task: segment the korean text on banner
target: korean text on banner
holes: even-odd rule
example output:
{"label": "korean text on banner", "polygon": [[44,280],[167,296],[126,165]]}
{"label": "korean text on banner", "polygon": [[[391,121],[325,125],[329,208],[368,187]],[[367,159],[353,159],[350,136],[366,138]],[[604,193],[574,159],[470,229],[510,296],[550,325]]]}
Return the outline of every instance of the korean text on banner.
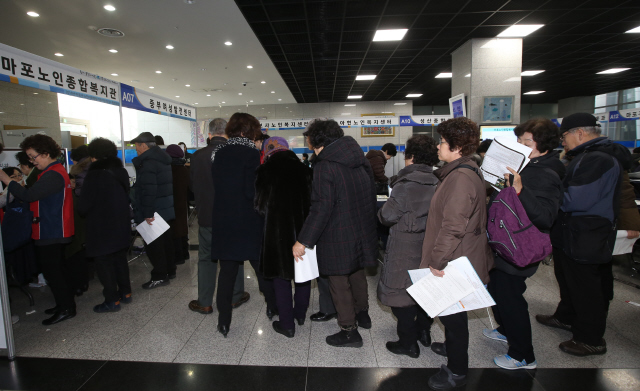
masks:
{"label": "korean text on banner", "polygon": [[447,120],[453,118],[449,115],[425,115],[423,116],[400,116],[400,126],[434,126]]}
{"label": "korean text on banner", "polygon": [[127,108],[178,118],[194,121],[196,121],[196,108],[164,98],[135,88],[125,84],[121,84],[122,98],[122,106]]}
{"label": "korean text on banner", "polygon": [[[334,119],[342,128],[355,127],[367,127],[390,126],[401,126],[398,117],[362,117],[360,118],[338,118]],[[312,121],[308,119],[273,119],[269,120],[261,120],[261,129],[288,129],[293,130],[300,129],[305,129],[309,124]]]}
{"label": "korean text on banner", "polygon": [[120,83],[94,74],[73,68],[56,62],[0,43],[0,81],[8,82],[25,86],[102,102],[119,106]]}

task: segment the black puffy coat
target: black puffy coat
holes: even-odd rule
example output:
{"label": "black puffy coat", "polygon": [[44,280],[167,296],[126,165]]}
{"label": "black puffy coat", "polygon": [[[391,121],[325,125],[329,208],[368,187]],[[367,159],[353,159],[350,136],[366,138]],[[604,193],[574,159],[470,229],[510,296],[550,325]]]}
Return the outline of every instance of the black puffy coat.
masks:
{"label": "black puffy coat", "polygon": [[131,159],[136,169],[136,181],[133,188],[133,193],[134,219],[137,224],[148,218],[152,218],[155,211],[166,221],[175,220],[173,193],[172,173],[171,166],[172,158],[158,146],[156,146],[146,151],[139,156]]}
{"label": "black puffy coat", "polygon": [[377,290],[377,295],[382,304],[394,307],[405,307],[416,304],[405,290],[413,284],[409,277],[408,270],[418,269],[422,259],[422,248],[426,227],[426,223],[431,201],[439,181],[432,171],[432,167],[422,164],[413,164],[404,168],[392,179],[391,184],[393,189],[389,198],[378,212],[378,217],[381,223],[391,227],[386,249],[382,271]]}
{"label": "black puffy coat", "polygon": [[259,259],[261,250],[263,226],[263,220],[254,208],[256,170],[260,165],[260,152],[256,149],[245,145],[233,144],[220,149],[216,153],[212,168],[213,186],[215,190],[215,194],[212,212],[212,242],[211,251],[213,260],[233,260],[242,261]]}
{"label": "black puffy coat", "polygon": [[[519,198],[531,223],[542,232],[549,233],[556,219],[562,200],[563,190],[562,180],[565,174],[565,165],[560,161],[558,151],[551,151],[545,155],[531,159],[528,164],[520,173],[523,186]],[[537,270],[540,262],[523,267],[518,267],[496,255],[495,256],[495,267],[508,274],[527,277],[531,277]],[[495,191],[491,200],[499,193]]]}
{"label": "black puffy coat", "polygon": [[376,192],[371,167],[358,143],[351,136],[344,136],[324,148],[314,161],[311,206],[310,211],[298,239],[301,244],[312,247],[317,245],[316,253],[320,273],[328,276],[350,274],[366,266],[375,266],[378,249],[376,211]]}
{"label": "black puffy coat", "polygon": [[113,157],[94,161],[89,167],[87,174],[84,180],[82,194],[79,198],[78,213],[85,216],[86,228],[86,251],[87,257],[103,256],[126,248],[130,245],[131,231],[131,221],[129,202],[129,176],[120,159]]}
{"label": "black puffy coat", "polygon": [[300,161],[293,151],[288,150],[275,153],[268,158],[265,163],[258,168],[256,180],[255,208],[265,219],[260,268],[266,278],[276,277],[291,280],[295,277],[292,248],[309,212],[311,195],[312,170]]}

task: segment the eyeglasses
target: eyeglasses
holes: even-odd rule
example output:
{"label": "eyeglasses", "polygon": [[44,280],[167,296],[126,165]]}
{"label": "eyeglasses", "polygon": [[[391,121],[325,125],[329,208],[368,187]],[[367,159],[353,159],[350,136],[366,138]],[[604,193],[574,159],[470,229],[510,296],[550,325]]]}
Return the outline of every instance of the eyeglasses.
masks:
{"label": "eyeglasses", "polygon": [[32,162],[35,162],[36,158],[40,156],[42,154],[37,154],[39,155],[33,156],[34,157],[29,156],[29,160]]}
{"label": "eyeglasses", "polygon": [[565,141],[567,135],[575,132],[571,131],[568,131],[566,132],[565,132],[561,135],[560,140],[561,142]]}
{"label": "eyeglasses", "polygon": [[11,176],[10,177],[10,178],[15,179],[21,179],[23,176],[23,174],[19,173],[20,174],[15,174]]}
{"label": "eyeglasses", "polygon": [[441,144],[448,144],[448,143],[445,139],[441,138],[440,143]]}

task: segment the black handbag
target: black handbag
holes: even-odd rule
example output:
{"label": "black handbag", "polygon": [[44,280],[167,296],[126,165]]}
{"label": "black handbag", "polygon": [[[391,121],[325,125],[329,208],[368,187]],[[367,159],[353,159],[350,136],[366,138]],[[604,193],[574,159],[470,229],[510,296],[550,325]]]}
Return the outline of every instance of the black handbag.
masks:
{"label": "black handbag", "polygon": [[611,261],[616,238],[616,224],[604,217],[595,215],[573,216],[568,213],[563,213],[560,220],[563,238],[563,250],[565,254],[579,263],[588,264],[603,264]]}
{"label": "black handbag", "polygon": [[29,207],[29,203],[16,199],[7,205],[2,225],[2,238],[5,253],[14,251],[28,243],[31,238],[33,219],[33,213]]}

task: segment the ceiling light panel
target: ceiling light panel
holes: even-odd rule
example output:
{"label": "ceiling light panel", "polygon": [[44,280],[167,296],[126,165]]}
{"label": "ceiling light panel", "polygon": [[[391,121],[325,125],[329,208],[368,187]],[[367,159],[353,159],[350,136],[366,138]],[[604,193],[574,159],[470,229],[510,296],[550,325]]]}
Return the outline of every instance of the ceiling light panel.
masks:
{"label": "ceiling light panel", "polygon": [[599,74],[613,74],[625,71],[631,69],[629,68],[612,68],[607,70],[596,73]]}
{"label": "ceiling light panel", "polygon": [[346,98],[351,99],[361,99],[362,97],[362,95],[350,95]]}
{"label": "ceiling light panel", "polygon": [[523,71],[521,74],[521,76],[534,76],[541,73],[546,72],[543,70],[533,70],[529,71]]}
{"label": "ceiling light panel", "polygon": [[395,41],[402,40],[406,33],[407,33],[408,29],[390,29],[388,30],[377,30],[374,36],[373,41]]}
{"label": "ceiling light panel", "polygon": [[640,33],[640,26],[637,27],[630,30],[626,31],[626,33]]}
{"label": "ceiling light panel", "polygon": [[33,17],[38,17],[40,16],[37,12],[31,11],[26,13],[28,14],[26,15]]}
{"label": "ceiling light panel", "polygon": [[356,78],[356,80],[374,80],[376,77],[376,75],[357,75]]}
{"label": "ceiling light panel", "polygon": [[117,9],[114,6],[110,5],[105,5],[103,8],[108,11],[114,11]]}
{"label": "ceiling light panel", "polygon": [[499,37],[525,37],[544,26],[543,24],[537,24],[535,25],[515,25],[511,26],[496,36]]}
{"label": "ceiling light panel", "polygon": [[408,98],[420,97],[424,94],[412,93],[414,94],[409,94],[405,96]]}
{"label": "ceiling light panel", "polygon": [[544,93],[546,91],[531,91],[524,93],[524,95],[535,95]]}
{"label": "ceiling light panel", "polygon": [[443,72],[435,76],[435,78],[452,78],[452,73]]}

